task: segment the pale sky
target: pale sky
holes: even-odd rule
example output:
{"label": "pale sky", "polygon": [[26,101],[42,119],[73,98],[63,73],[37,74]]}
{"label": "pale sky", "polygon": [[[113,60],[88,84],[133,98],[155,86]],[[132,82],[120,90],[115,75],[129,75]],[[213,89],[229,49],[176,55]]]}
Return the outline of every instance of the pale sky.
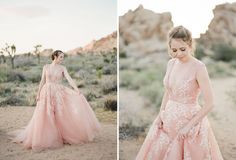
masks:
{"label": "pale sky", "polygon": [[32,51],[34,46],[38,44],[43,45],[42,49],[48,48],[59,49],[65,51],[88,44],[92,40],[101,38],[111,33],[117,29],[117,4],[116,0],[0,0],[0,48],[4,47],[5,43],[14,44],[16,45],[17,53]]}
{"label": "pale sky", "polygon": [[121,16],[125,14],[129,9],[133,10],[137,8],[140,4],[142,4],[144,8],[149,9],[157,13],[167,12],[171,12],[172,18],[173,23],[174,21],[174,26],[181,25],[182,25],[189,29],[192,33],[194,38],[198,38],[200,35],[200,33],[204,33],[207,29],[209,24],[213,17],[213,13],[212,11],[215,7],[215,5],[224,3],[229,2],[229,3],[236,2],[236,0],[128,0],[118,0],[118,15]]}

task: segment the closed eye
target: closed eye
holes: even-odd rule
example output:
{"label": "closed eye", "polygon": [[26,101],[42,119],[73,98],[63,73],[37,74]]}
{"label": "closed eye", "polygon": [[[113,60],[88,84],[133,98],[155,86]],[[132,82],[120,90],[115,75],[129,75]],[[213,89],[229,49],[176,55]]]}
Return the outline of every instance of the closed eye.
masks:
{"label": "closed eye", "polygon": [[178,50],[176,49],[172,49],[173,52],[176,52]]}

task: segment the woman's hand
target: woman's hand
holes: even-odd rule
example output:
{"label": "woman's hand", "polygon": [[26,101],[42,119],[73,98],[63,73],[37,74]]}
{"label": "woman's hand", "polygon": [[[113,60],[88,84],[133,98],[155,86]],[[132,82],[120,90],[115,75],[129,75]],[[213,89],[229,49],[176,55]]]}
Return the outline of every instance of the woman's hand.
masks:
{"label": "woman's hand", "polygon": [[158,128],[161,129],[163,128],[163,122],[160,116],[159,117],[157,121]]}
{"label": "woman's hand", "polygon": [[178,140],[187,138],[188,136],[189,130],[190,132],[191,127],[189,127],[188,125],[184,127],[179,130],[178,135]]}

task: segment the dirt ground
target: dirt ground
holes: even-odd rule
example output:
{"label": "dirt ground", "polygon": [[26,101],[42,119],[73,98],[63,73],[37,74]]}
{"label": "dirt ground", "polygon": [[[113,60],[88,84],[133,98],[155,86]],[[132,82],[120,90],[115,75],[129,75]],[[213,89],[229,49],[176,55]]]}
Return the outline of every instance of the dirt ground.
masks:
{"label": "dirt ground", "polygon": [[117,135],[116,116],[116,112],[112,113],[101,111],[96,112],[97,116],[100,121],[102,125],[102,131],[100,135],[96,137],[94,141],[86,144],[80,145],[66,145],[61,148],[53,150],[47,150],[40,152],[33,152],[30,150],[23,149],[21,145],[13,143],[8,139],[6,133],[13,130],[18,129],[26,125],[32,116],[35,107],[5,107],[0,109],[0,160],[46,160],[44,159],[51,160],[115,160],[117,156]]}

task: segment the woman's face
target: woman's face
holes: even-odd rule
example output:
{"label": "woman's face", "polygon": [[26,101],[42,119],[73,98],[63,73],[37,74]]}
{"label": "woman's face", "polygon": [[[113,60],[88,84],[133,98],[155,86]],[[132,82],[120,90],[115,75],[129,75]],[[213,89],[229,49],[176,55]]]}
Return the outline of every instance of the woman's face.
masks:
{"label": "woman's face", "polygon": [[57,62],[55,63],[61,64],[63,61],[64,57],[64,53],[61,53],[57,56],[59,57],[56,57],[55,61]]}
{"label": "woman's face", "polygon": [[178,58],[180,59],[191,54],[191,47],[185,42],[181,39],[172,39],[170,43],[170,55],[174,58]]}

